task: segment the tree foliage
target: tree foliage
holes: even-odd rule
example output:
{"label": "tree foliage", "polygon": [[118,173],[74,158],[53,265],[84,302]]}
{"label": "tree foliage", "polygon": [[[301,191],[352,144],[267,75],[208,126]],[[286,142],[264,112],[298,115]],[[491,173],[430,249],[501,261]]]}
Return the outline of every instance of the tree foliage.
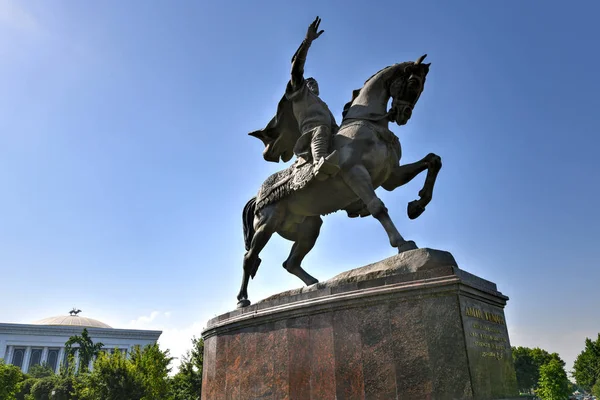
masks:
{"label": "tree foliage", "polygon": [[5,364],[4,360],[0,358],[0,400],[14,400],[17,392],[19,383],[25,379],[25,378],[19,367]]}
{"label": "tree foliage", "polygon": [[144,400],[154,400],[171,399],[171,382],[169,376],[171,369],[170,365],[174,358],[169,355],[169,350],[161,351],[157,344],[145,346],[143,350],[138,346],[134,347],[131,356],[131,360],[137,372],[141,377],[145,390]]}
{"label": "tree foliage", "polygon": [[80,375],[75,385],[77,397],[82,400],[118,400],[122,399],[141,400],[144,394],[142,378],[135,371],[134,367],[121,352],[117,351],[110,355],[103,353],[99,355],[94,364],[93,371],[88,374]]}
{"label": "tree foliage", "polygon": [[[81,335],[77,335],[71,336],[65,344],[66,351],[71,355],[73,355],[77,349],[79,352],[79,367],[81,372],[86,372],[91,361],[98,356],[103,346],[103,343],[94,343],[88,333],[87,329],[84,328]],[[73,348],[74,343],[78,345],[78,348]]]}
{"label": "tree foliage", "polygon": [[27,374],[28,375],[33,378],[40,378],[49,377],[54,375],[54,372],[52,368],[46,363],[45,363],[41,365],[34,365],[29,368]]}
{"label": "tree foliage", "polygon": [[531,353],[531,349],[524,347],[513,347],[512,352],[513,359],[516,375],[518,388],[520,392],[530,392],[537,384],[539,377],[539,368],[535,363]]}
{"label": "tree foliage", "polygon": [[28,398],[32,398],[34,400],[50,400],[51,396],[51,392],[53,391],[55,384],[55,377],[51,376],[41,378],[37,379],[35,383],[31,388],[31,396]]}
{"label": "tree foliage", "polygon": [[599,380],[600,376],[600,332],[596,341],[586,338],[584,350],[579,354],[575,361],[573,375],[579,385],[587,391],[592,391]]}
{"label": "tree foliage", "polygon": [[73,377],[75,374],[75,361],[74,352],[66,352],[66,362],[64,363],[60,363],[58,375],[62,377]]}
{"label": "tree foliage", "polygon": [[167,351],[161,351],[156,343],[142,348],[134,347],[129,359],[122,353],[116,350],[112,355],[102,354],[96,360],[92,371],[87,374],[81,375],[76,385],[77,396],[82,400],[168,400],[172,399],[168,374],[170,370],[169,366],[172,360]]}
{"label": "tree foliage", "polygon": [[54,386],[54,395],[51,400],[80,400],[76,397],[75,390],[76,378],[72,375],[59,375],[55,377]]}
{"label": "tree foliage", "polygon": [[172,386],[174,396],[176,400],[199,400],[201,395],[202,381],[203,365],[204,343],[202,338],[192,337],[192,349],[187,351],[183,357],[180,366],[179,371],[173,378]]}
{"label": "tree foliage", "polygon": [[15,395],[15,399],[18,400],[26,400],[28,399],[31,392],[31,390],[33,386],[38,380],[37,378],[26,378],[18,384],[17,389]]}
{"label": "tree foliage", "polygon": [[25,379],[19,383],[15,396],[15,400],[30,400],[45,399],[49,398],[51,392],[54,386],[55,375],[53,369],[46,364],[41,365],[34,365],[30,367],[27,374],[24,374]]}
{"label": "tree foliage", "polygon": [[173,359],[169,354],[169,350],[162,352],[157,344],[149,345],[142,349],[138,346],[135,346],[131,354],[131,361],[144,386],[144,400],[164,400],[172,398],[170,390],[170,380],[168,375],[171,370],[170,365]]}
{"label": "tree foliage", "polygon": [[552,361],[556,361],[564,370],[565,363],[557,353],[550,353],[543,349],[538,348],[516,347],[512,347],[513,359],[517,380],[518,387],[520,391],[530,393],[537,389],[540,379],[540,370],[542,366]]}
{"label": "tree foliage", "polygon": [[102,344],[93,344],[85,329],[81,336],[74,336],[69,339],[68,366],[62,365],[59,374],[55,375],[51,369],[46,366],[31,367],[29,375],[23,374],[17,366],[5,365],[0,358],[0,400],[144,400],[194,400],[200,398],[202,381],[202,369],[204,345],[202,339],[192,338],[193,348],[183,356],[180,370],[173,378],[169,377],[173,358],[169,354],[169,350],[161,351],[157,344],[149,345],[142,348],[135,346],[128,355],[119,351],[109,354],[100,351],[90,372],[85,361],[81,361],[79,373],[74,372],[73,345],[79,345],[80,357],[94,356]]}
{"label": "tree foliage", "polygon": [[563,366],[558,359],[552,359],[540,367],[540,377],[536,394],[543,400],[564,400],[568,399],[570,393],[569,386],[569,381]]}
{"label": "tree foliage", "polygon": [[545,364],[549,363],[550,361],[555,360],[564,368],[566,364],[560,357],[557,353],[549,353],[545,350],[536,347],[531,350],[531,354],[535,363],[540,367]]}
{"label": "tree foliage", "polygon": [[594,396],[599,397],[600,397],[600,380],[597,380],[593,387],[591,391]]}

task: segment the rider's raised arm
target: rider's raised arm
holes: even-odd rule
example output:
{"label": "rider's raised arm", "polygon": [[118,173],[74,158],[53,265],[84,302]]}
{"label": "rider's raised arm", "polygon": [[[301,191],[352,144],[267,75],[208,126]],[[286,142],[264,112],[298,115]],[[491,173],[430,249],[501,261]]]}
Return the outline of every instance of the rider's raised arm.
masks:
{"label": "rider's raised arm", "polygon": [[305,39],[300,46],[294,55],[292,59],[291,79],[291,83],[294,90],[296,90],[302,83],[304,79],[304,67],[308,50],[310,46],[310,42]]}
{"label": "rider's raised arm", "polygon": [[312,43],[312,41],[319,37],[324,32],[322,29],[319,33],[318,28],[321,20],[318,16],[311,24],[309,27],[305,38],[292,58],[291,81],[293,89],[297,89],[303,82],[304,78],[304,67],[309,47]]}

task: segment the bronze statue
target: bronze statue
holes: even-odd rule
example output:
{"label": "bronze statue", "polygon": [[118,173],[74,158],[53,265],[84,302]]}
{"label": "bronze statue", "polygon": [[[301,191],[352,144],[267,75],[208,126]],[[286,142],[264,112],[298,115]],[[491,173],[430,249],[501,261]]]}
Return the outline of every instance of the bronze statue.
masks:
{"label": "bronze statue", "polygon": [[[350,217],[371,215],[380,222],[388,235],[391,246],[397,248],[399,252],[417,248],[414,242],[405,240],[394,225],[383,202],[377,197],[375,189],[381,186],[389,192],[409,182],[421,172],[428,170],[424,185],[419,194],[420,198],[409,203],[407,210],[409,218],[414,219],[421,215],[432,198],[434,183],[442,165],[440,157],[432,153],[415,163],[400,166],[401,148],[398,138],[388,128],[388,122],[395,122],[400,126],[407,123],[423,90],[430,65],[422,62],[426,55],[413,62],[405,62],[386,67],[367,80],[362,88],[353,92],[351,101],[344,107],[342,123],[338,130],[333,117],[308,78],[302,79],[304,58],[310,45],[323,31],[317,33],[320,22],[318,16],[308,29],[306,38],[292,59],[292,75],[284,96],[279,103],[276,115],[264,129],[249,134],[262,140],[265,145],[263,156],[269,162],[289,161],[294,153],[298,157],[291,166],[270,176],[262,185],[257,195],[246,204],[243,211],[243,221],[246,252],[244,256],[242,285],[238,297],[238,307],[249,306],[247,288],[250,277],[254,277],[260,264],[259,254],[274,232],[294,242],[290,255],[283,265],[287,271],[297,276],[307,285],[319,282],[301,267],[302,260],[315,244],[322,223],[321,216],[344,209]],[[386,110],[390,96],[392,100],[391,110]],[[299,89],[302,93],[300,97],[295,96]]]}

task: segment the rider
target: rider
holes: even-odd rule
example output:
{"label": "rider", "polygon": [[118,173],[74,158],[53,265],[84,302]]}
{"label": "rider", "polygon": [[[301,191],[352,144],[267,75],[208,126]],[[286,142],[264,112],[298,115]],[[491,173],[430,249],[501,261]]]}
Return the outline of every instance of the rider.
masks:
{"label": "rider", "polygon": [[337,131],[338,127],[333,116],[328,107],[319,97],[319,89],[317,81],[313,78],[304,78],[304,66],[308,50],[313,41],[325,31],[318,31],[321,20],[318,16],[309,26],[306,37],[292,58],[291,78],[287,85],[285,96],[292,104],[293,115],[297,121],[301,136],[297,141],[293,150],[296,155],[308,161],[312,161],[314,174],[319,181],[334,175],[339,171],[338,160],[338,155],[336,151],[329,153],[333,136]]}

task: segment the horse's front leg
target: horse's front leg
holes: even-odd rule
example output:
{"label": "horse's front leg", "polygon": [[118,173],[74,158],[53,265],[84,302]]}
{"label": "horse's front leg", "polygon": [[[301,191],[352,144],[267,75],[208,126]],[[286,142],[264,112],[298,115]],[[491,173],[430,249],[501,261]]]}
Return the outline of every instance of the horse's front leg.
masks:
{"label": "horse's front leg", "polygon": [[409,202],[407,209],[407,214],[410,219],[415,219],[421,215],[425,211],[425,207],[429,204],[432,199],[434,186],[439,172],[442,166],[441,158],[433,153],[429,153],[425,158],[427,165],[427,175],[423,187],[419,192],[420,199]]}
{"label": "horse's front leg", "polygon": [[411,181],[418,175],[422,172],[428,169],[428,155],[421,160],[410,164],[396,166],[392,171],[389,177],[382,185],[383,188],[388,191],[392,191],[399,187],[404,185]]}
{"label": "horse's front leg", "polygon": [[355,165],[346,169],[342,169],[341,174],[344,181],[361,200],[365,203],[370,214],[380,222],[388,235],[391,246],[397,248],[399,253],[408,250],[415,249],[417,245],[412,241],[406,241],[400,234],[389,216],[388,211],[381,199],[377,197],[373,186],[370,174],[363,165]]}
{"label": "horse's front leg", "polygon": [[414,219],[421,215],[425,210],[426,205],[430,202],[432,198],[434,185],[438,174],[442,166],[441,158],[431,152],[421,160],[417,162],[396,167],[393,171],[391,175],[382,185],[385,190],[392,191],[398,187],[403,185],[409,182],[422,172],[426,170],[428,171],[423,188],[419,192],[420,199],[412,201],[408,205],[407,211],[409,218]]}

